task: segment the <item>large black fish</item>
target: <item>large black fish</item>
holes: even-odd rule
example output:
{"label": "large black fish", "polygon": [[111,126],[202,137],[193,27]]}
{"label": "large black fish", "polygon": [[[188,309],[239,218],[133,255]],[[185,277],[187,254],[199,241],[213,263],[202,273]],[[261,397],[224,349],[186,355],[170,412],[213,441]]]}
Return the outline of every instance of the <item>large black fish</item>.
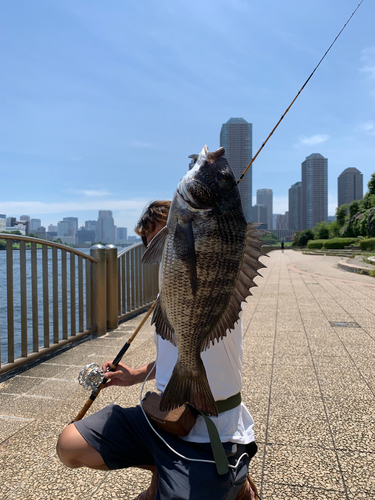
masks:
{"label": "large black fish", "polygon": [[209,415],[217,415],[217,408],[206,375],[200,353],[216,341],[222,339],[238,320],[242,303],[250,293],[249,289],[255,285],[254,280],[259,268],[265,267],[259,260],[263,243],[259,238],[263,234],[253,222],[247,224],[242,210],[240,197],[235,178],[225,157],[223,147],[211,154],[205,145],[192,170],[188,171],[178,185],[172,203],[166,228],[157,234],[144,254],[143,261],[149,263],[161,261],[160,295],[153,317],[157,333],[178,347],[178,360],[163,395],[160,407],[162,411],[170,410],[187,402]]}

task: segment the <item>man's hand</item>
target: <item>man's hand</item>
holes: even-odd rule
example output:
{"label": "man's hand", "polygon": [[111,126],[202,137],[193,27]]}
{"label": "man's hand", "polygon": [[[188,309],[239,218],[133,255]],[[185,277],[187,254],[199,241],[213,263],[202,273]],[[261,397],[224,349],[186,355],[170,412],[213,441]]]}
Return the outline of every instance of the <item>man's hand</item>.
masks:
{"label": "man's hand", "polygon": [[[104,387],[115,386],[122,386],[126,387],[131,386],[138,383],[142,383],[152,368],[154,364],[154,362],[147,364],[135,369],[128,366],[122,363],[119,363],[114,371],[107,372],[108,368],[112,365],[112,362],[108,361],[102,367],[104,374],[104,378],[108,380],[104,386]],[[149,378],[149,379],[153,379],[155,376],[155,370],[154,368]]]}

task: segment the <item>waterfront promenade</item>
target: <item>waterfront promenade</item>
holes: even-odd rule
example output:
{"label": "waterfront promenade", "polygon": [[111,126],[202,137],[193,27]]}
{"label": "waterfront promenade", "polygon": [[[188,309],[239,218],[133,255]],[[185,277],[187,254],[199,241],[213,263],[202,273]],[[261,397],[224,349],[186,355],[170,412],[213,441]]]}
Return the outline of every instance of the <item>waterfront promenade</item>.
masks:
{"label": "waterfront promenade", "polygon": [[[263,275],[244,308],[244,337],[243,398],[254,418],[259,452],[251,463],[250,473],[259,488],[262,500],[304,499],[309,500],[373,500],[375,494],[375,278],[346,272],[337,268],[340,257],[303,255],[299,252],[277,250],[264,260],[268,267],[260,271]],[[148,484],[149,473],[136,470],[106,472],[86,470],[68,470],[58,460],[55,453],[56,440],[63,427],[75,417],[89,395],[77,382],[78,373],[85,364],[113,359],[143,316],[138,316],[102,337],[82,343],[0,384],[0,500],[63,499],[79,500],[132,499]],[[155,354],[151,326],[147,323],[129,349],[125,362],[134,366],[152,360]],[[140,387],[136,386],[128,389],[108,388],[101,393],[89,412],[96,411],[111,402],[132,406],[138,402]]]}

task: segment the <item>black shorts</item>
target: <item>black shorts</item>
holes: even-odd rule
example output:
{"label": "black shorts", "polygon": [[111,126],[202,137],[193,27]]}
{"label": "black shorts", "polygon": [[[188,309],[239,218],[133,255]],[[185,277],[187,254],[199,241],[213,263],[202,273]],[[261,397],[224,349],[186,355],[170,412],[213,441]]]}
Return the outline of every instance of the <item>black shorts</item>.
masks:
{"label": "black shorts", "polygon": [[110,405],[102,410],[80,421],[74,423],[76,427],[85,440],[99,452],[110,470],[130,467],[155,465],[158,473],[158,489],[155,499],[160,500],[186,499],[203,500],[210,498],[217,500],[230,500],[234,499],[244,483],[250,459],[256,452],[256,446],[254,442],[247,446],[228,443],[223,444],[228,457],[229,464],[234,466],[242,455],[236,468],[229,468],[229,472],[224,475],[218,475],[215,464],[198,461],[190,461],[185,458],[213,461],[210,443],[191,443],[170,434],[158,428],[155,429],[165,441],[185,459],[177,455],[156,435],[148,423],[140,407],[130,408],[123,408],[117,405]]}

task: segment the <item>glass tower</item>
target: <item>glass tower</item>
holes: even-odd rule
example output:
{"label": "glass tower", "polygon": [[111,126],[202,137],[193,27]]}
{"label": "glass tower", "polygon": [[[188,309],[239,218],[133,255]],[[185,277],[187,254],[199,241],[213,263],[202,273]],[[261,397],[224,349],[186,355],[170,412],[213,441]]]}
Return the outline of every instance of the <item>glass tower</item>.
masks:
{"label": "glass tower", "polygon": [[[243,172],[252,159],[252,124],[241,118],[232,118],[222,125],[220,136],[220,146],[224,147],[225,151],[225,155],[237,180]],[[244,214],[247,221],[252,221],[252,166],[238,185]]]}

